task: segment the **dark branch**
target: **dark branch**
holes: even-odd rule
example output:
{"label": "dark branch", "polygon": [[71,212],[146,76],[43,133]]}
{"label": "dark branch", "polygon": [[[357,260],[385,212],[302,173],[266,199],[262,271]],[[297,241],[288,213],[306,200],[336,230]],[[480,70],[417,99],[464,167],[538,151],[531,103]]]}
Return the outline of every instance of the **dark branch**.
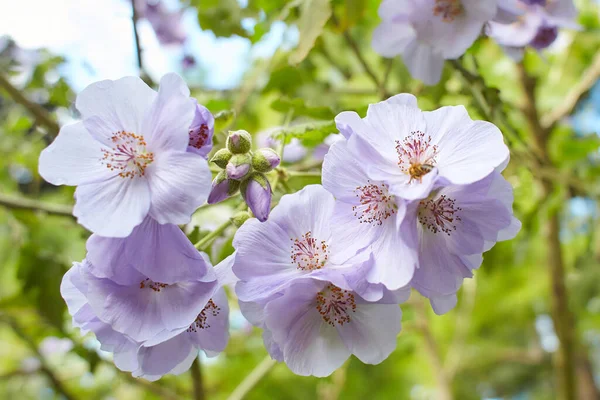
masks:
{"label": "dark branch", "polygon": [[8,196],[9,195],[0,194],[0,206],[2,206],[13,209],[17,209],[46,212],[47,213],[57,215],[73,217],[72,212],[72,208],[71,206],[56,204],[46,203],[30,199]]}
{"label": "dark branch", "polygon": [[16,88],[12,85],[6,77],[0,74],[0,87],[4,89],[11,97],[15,102],[25,107],[36,120],[39,124],[44,126],[53,137],[59,134],[60,127],[46,110],[38,104],[30,101]]}

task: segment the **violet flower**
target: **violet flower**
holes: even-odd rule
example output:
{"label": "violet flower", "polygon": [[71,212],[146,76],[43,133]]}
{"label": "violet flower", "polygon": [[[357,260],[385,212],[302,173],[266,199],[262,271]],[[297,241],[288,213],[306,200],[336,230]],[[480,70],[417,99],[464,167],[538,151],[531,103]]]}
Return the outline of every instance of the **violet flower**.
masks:
{"label": "violet flower", "polygon": [[273,342],[281,352],[284,361],[293,372],[300,375],[328,376],[343,364],[351,354],[368,364],[378,364],[387,358],[396,347],[396,338],[401,329],[401,311],[395,296],[386,296],[377,302],[367,302],[354,292],[342,289],[328,282],[312,279],[300,279],[294,281],[277,297],[268,302],[264,309],[264,322]]}
{"label": "violet flower", "polygon": [[485,23],[497,15],[497,0],[384,0],[379,7],[379,16],[383,21],[374,31],[372,45],[376,52],[386,57],[401,55],[412,76],[428,84],[436,84],[440,79],[445,60],[459,58],[470,47],[480,34]]}
{"label": "violet flower", "polygon": [[[354,112],[342,112],[335,118],[337,127],[347,140],[347,148],[358,162],[366,166],[366,173],[371,182],[384,182],[388,187],[389,193],[400,198],[411,200],[427,197],[436,182],[441,180],[456,184],[469,184],[484,178],[509,157],[509,151],[498,128],[489,122],[472,120],[463,106],[446,107],[430,112],[423,112],[417,106],[416,98],[409,94],[400,94],[380,103],[369,105],[366,118],[362,119]],[[365,180],[361,186],[369,185]]]}
{"label": "violet flower", "polygon": [[493,247],[496,242],[514,238],[522,225],[513,215],[512,207],[513,199],[512,186],[499,174],[504,165],[483,180],[472,184],[443,186],[433,192],[427,199],[413,202],[408,206],[407,215],[401,226],[402,235],[406,242],[412,244],[419,257],[418,267],[415,271],[411,286],[430,299],[434,311],[438,314],[444,314],[456,305],[456,293],[462,284],[463,279],[472,277],[472,270],[479,268],[482,261],[482,253]]}
{"label": "violet flower", "polygon": [[195,103],[189,96],[189,89],[177,74],[168,74],[162,77],[158,93],[149,88],[139,77],[128,77],[113,81],[107,80],[91,84],[78,95],[76,105],[84,120],[63,127],[54,142],[41,153],[39,163],[39,174],[52,184],[78,186],[75,192],[76,203],[73,212],[79,223],[93,232],[107,237],[125,237],[149,215],[160,223],[184,224],[190,221],[191,215],[207,198],[210,188],[211,175],[206,159],[187,151],[189,139],[188,131],[194,117]]}
{"label": "violet flower", "polygon": [[[550,46],[557,39],[559,28],[581,29],[576,22],[577,12],[572,0],[515,0],[522,13],[515,22],[508,23],[493,21],[488,24],[487,34],[499,43],[512,58],[519,61],[523,56],[525,47],[531,47],[537,50],[541,50]],[[507,9],[506,5],[499,3],[501,9]]]}
{"label": "violet flower", "polygon": [[283,196],[277,206],[272,210],[270,218],[264,223],[251,219],[245,222],[235,235],[233,245],[237,254],[232,270],[240,280],[236,286],[236,292],[241,302],[260,302],[285,289],[293,280],[303,277],[312,277],[332,282],[347,290],[352,289],[346,281],[344,273],[353,273],[356,266],[370,261],[368,252],[343,264],[334,264],[331,260],[337,251],[343,251],[346,243],[336,242],[337,238],[332,234],[331,217],[335,201],[331,195],[319,185],[310,185],[293,194]]}
{"label": "violet flower", "polygon": [[[86,278],[89,274],[90,263],[86,260],[75,264],[66,274],[61,285],[61,293],[65,299],[73,319],[74,326],[81,328],[83,334],[89,331],[94,332],[101,345],[102,350],[114,353],[115,364],[119,369],[132,372],[134,377],[141,377],[148,380],[156,380],[166,374],[180,374],[189,369],[192,363],[198,355],[198,351],[202,350],[210,357],[214,356],[225,349],[229,336],[228,331],[229,309],[226,295],[222,287],[231,283],[233,255],[215,267],[215,272],[219,280],[219,285],[214,285],[202,304],[197,303],[196,299],[190,298],[178,312],[186,308],[193,308],[195,315],[188,326],[183,329],[178,329],[176,333],[164,331],[143,342],[135,341],[127,334],[114,330],[111,325],[100,319],[89,302],[91,296],[89,282]],[[160,325],[162,321],[156,318],[153,323]]]}

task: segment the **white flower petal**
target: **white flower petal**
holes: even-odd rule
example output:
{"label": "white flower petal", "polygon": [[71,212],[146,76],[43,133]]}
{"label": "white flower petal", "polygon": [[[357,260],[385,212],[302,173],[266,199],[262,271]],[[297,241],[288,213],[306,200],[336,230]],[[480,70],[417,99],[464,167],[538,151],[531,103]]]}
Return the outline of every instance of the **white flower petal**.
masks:
{"label": "white flower petal", "polygon": [[84,120],[96,116],[103,122],[101,126],[96,119],[96,128],[102,127],[102,129],[93,129],[92,134],[98,140],[102,140],[106,145],[110,145],[110,137],[115,133],[121,130],[143,136],[142,124],[149,109],[156,96],[156,92],[150,88],[139,77],[125,77],[115,81],[107,80],[94,83],[85,88],[77,97],[76,106]]}
{"label": "white flower petal", "polygon": [[156,153],[154,162],[147,167],[146,174],[152,196],[151,200],[150,215],[160,223],[185,224],[189,222],[194,211],[205,202],[210,191],[212,176],[206,160],[198,154],[181,152]]}
{"label": "white flower petal", "polygon": [[72,212],[77,218],[79,223],[91,231],[105,237],[126,237],[131,233],[134,227],[140,224],[148,213],[150,206],[150,192],[146,180],[141,178],[122,178],[117,175],[106,181],[78,186],[75,192],[76,203]]}
{"label": "white flower petal", "polygon": [[357,302],[356,310],[350,314],[350,322],[337,326],[338,331],[347,348],[358,358],[363,362],[367,364],[376,364],[380,363],[384,360],[396,349],[397,337],[401,329],[401,318],[402,314],[399,306],[395,304],[361,303]]}
{"label": "white flower petal", "polygon": [[144,135],[147,140],[150,151],[157,151],[160,149],[167,150],[186,151],[189,141],[189,130],[195,115],[196,105],[196,101],[190,97],[190,92],[187,86],[183,80],[178,74],[170,73],[163,76],[161,80],[158,94],[150,109],[148,116],[143,125]]}
{"label": "white flower petal", "polygon": [[55,185],[76,185],[101,181],[108,179],[116,174],[101,163],[103,156],[102,150],[107,148],[92,137],[81,122],[64,126],[52,144],[42,151],[39,160],[39,174],[47,181]]}

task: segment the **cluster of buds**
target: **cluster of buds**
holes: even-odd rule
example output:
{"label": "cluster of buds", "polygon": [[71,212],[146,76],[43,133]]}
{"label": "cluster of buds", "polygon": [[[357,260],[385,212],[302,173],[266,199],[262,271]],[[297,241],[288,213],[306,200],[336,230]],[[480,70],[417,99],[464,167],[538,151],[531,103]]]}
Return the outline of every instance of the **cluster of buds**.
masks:
{"label": "cluster of buds", "polygon": [[269,148],[262,148],[252,152],[252,137],[248,132],[241,130],[230,132],[226,142],[226,147],[216,152],[210,161],[222,169],[213,180],[211,192],[208,199],[208,204],[214,204],[224,200],[240,191],[243,198],[256,218],[262,222],[267,220],[270,210],[271,196],[272,196],[270,184],[265,174],[278,166],[280,162],[280,158],[275,151]]}

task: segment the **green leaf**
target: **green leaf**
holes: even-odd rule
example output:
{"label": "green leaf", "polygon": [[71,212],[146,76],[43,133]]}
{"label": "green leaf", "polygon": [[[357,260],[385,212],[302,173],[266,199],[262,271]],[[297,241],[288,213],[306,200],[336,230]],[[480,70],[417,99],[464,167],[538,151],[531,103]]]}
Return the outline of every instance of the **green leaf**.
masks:
{"label": "green leaf", "polygon": [[289,62],[294,65],[298,64],[304,60],[314,45],[316,40],[320,35],[325,25],[331,16],[332,12],[330,0],[305,0],[300,7],[300,18],[298,21],[299,37],[299,43],[297,49],[289,56]]}
{"label": "green leaf", "polygon": [[303,145],[307,147],[314,147],[322,143],[327,136],[338,131],[334,121],[329,121],[325,122],[315,122],[295,125],[287,128],[282,128],[271,136],[277,140],[283,140],[284,144],[288,144],[292,138],[297,138],[301,140]]}
{"label": "green leaf", "polygon": [[564,127],[558,127],[553,133],[550,139],[549,147],[551,156],[552,159],[558,163],[566,164],[576,162],[584,159],[592,153],[597,151],[600,147],[600,138],[596,135],[589,135],[581,137],[574,137],[571,129]]}
{"label": "green leaf", "polygon": [[271,107],[275,110],[285,114],[292,110],[294,116],[305,116],[317,119],[326,120],[330,120],[335,117],[335,113],[328,107],[323,106],[317,107],[311,107],[306,105],[303,99],[299,98],[292,99],[286,98],[279,98],[271,103]]}
{"label": "green leaf", "polygon": [[214,128],[215,132],[220,132],[224,130],[229,127],[235,118],[236,115],[234,110],[224,110],[214,114],[215,124]]}

